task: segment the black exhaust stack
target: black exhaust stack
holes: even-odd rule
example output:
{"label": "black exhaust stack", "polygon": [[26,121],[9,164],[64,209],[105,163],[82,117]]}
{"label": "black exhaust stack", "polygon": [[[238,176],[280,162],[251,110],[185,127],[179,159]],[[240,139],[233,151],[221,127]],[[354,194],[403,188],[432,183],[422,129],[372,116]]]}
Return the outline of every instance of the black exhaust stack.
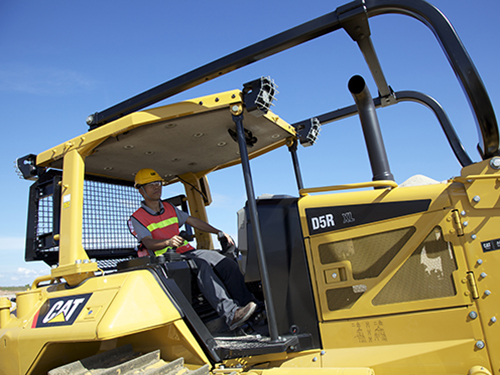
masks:
{"label": "black exhaust stack", "polygon": [[348,87],[355,101],[358,111],[365,139],[373,175],[373,181],[386,180],[390,180],[394,181],[394,177],[391,172],[376,112],[374,103],[368,88],[363,78],[359,75],[355,75],[349,80]]}

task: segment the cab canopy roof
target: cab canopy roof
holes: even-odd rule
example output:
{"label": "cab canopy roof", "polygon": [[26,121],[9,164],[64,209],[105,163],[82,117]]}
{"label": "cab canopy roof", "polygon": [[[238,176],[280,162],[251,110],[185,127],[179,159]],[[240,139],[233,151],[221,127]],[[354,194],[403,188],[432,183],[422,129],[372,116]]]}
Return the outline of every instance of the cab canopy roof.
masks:
{"label": "cab canopy roof", "polygon": [[133,182],[135,173],[142,168],[153,168],[167,181],[172,181],[185,174],[193,173],[200,177],[214,170],[240,163],[238,144],[236,140],[236,128],[231,111],[239,106],[243,108],[244,125],[250,158],[268,152],[285,144],[287,138],[296,136],[295,128],[270,111],[264,114],[259,111],[249,113],[243,102],[243,91],[233,90],[130,114],[97,128],[37,155],[37,166],[63,169],[63,158],[65,153],[76,148],[85,159],[85,173],[100,176]]}

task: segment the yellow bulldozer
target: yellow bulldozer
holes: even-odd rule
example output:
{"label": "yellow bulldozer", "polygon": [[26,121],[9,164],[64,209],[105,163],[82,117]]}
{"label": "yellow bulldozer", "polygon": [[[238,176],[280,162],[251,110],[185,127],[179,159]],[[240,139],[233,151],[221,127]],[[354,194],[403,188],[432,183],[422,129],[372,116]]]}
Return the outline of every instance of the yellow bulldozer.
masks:
{"label": "yellow bulldozer", "polygon": [[[24,179],[35,181],[30,186],[25,261],[42,261],[51,266],[49,275],[35,279],[28,290],[15,294],[15,307],[10,299],[0,298],[0,374],[293,374],[383,374],[498,374],[500,370],[500,282],[495,270],[500,263],[500,166],[498,126],[490,99],[476,69],[449,21],[433,5],[417,0],[355,0],[323,16],[246,47],[88,117],[86,132],[36,155],[30,154],[16,160]],[[184,193],[165,199],[193,217],[208,221],[206,207],[213,203],[207,176],[226,168],[242,166],[247,203],[237,211],[238,229],[236,257],[248,287],[263,307],[239,329],[228,330],[196,286],[196,266],[177,253],[137,257],[137,241],[127,229],[127,219],[139,207],[141,198],[134,186],[134,174],[142,168],[154,168],[168,184],[184,186]],[[310,40],[343,29],[358,44],[378,88],[378,97],[372,97],[362,76],[353,76],[347,84],[355,104],[291,124],[270,110],[277,89],[272,79],[266,76],[243,84],[242,88],[155,108],[151,105],[214,78]],[[387,82],[370,36],[369,17],[394,12],[419,19],[433,31],[465,92],[478,125],[480,162],[471,161],[441,105],[428,95],[414,91],[393,91]],[[377,109],[412,100],[429,108],[436,116],[462,169],[453,177],[441,183],[418,175],[399,185],[393,179],[377,116]],[[360,118],[373,175],[364,182],[347,181],[344,185],[309,187],[303,182],[298,155],[298,146],[314,147],[322,125],[351,116]],[[297,184],[295,197],[279,193],[255,196],[250,161],[278,148],[288,148]],[[185,231],[196,248],[216,249],[211,235],[187,226]]]}

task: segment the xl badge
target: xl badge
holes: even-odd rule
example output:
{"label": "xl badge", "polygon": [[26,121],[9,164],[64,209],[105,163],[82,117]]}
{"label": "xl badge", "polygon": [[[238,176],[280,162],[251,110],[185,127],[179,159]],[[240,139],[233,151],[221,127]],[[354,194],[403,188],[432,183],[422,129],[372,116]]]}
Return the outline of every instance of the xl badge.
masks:
{"label": "xl badge", "polygon": [[33,328],[60,326],[69,325],[73,324],[76,319],[91,296],[91,293],[79,295],[49,299],[40,309],[35,317],[34,321]]}

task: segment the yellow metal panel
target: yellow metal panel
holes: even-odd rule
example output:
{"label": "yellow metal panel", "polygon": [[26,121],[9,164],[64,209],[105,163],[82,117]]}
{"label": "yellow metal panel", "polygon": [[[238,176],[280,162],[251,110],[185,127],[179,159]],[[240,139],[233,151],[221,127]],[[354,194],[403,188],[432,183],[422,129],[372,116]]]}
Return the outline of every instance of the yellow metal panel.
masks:
{"label": "yellow metal panel", "polygon": [[[390,191],[386,190],[382,191],[378,190],[353,193],[321,195],[303,197],[299,203],[303,230],[306,234],[309,230],[305,215],[305,207],[346,206],[352,205],[402,201],[420,199],[432,199],[427,213],[419,213],[323,233],[312,236],[306,241],[306,248],[313,277],[313,287],[316,297],[319,319],[324,321],[376,315],[391,314],[398,312],[442,308],[449,306],[463,306],[471,303],[470,293],[466,283],[461,282],[466,276],[467,268],[460,241],[456,235],[451,212],[451,203],[447,190],[449,184],[409,188],[397,188]],[[453,273],[453,283],[456,293],[442,298],[413,300],[401,303],[378,303],[375,307],[373,301],[424,240],[439,225],[442,229],[444,238],[455,248],[453,261],[457,264],[458,270]],[[320,256],[319,249],[329,243],[348,242],[354,239],[375,236],[404,228],[415,228],[415,232],[393,258],[387,260],[388,264],[380,270],[380,274],[373,276],[365,276],[360,279],[355,278],[350,257],[333,262],[324,262]],[[339,298],[339,294],[350,290],[350,296],[345,296],[346,303],[342,308],[331,306],[332,299]],[[331,278],[334,273],[338,278]],[[345,254],[350,254],[347,248]],[[375,261],[380,264],[380,259]]]}
{"label": "yellow metal panel", "polygon": [[241,101],[239,89],[226,92],[188,100],[183,102],[133,113],[79,136],[39,154],[37,157],[37,165],[48,166],[52,162],[61,158],[70,146],[83,151],[81,155],[87,155],[96,146],[109,137],[114,137],[137,127],[162,120],[190,115],[220,108],[228,105],[229,103]]}
{"label": "yellow metal panel", "polygon": [[476,349],[476,341],[483,338],[479,321],[467,318],[471,309],[459,308],[450,310],[442,310],[426,312],[332,322],[321,324],[321,329],[325,354],[322,359],[325,367],[343,367],[355,364],[373,368],[376,374],[390,374],[413,373],[415,367],[419,367],[419,374],[436,374],[465,373],[473,366],[477,364],[490,368],[487,350]]}
{"label": "yellow metal panel", "polygon": [[[100,347],[88,344],[112,338],[129,336],[135,333],[165,326],[174,321],[181,319],[180,314],[152,274],[146,270],[124,273],[119,273],[87,279],[77,287],[69,289],[63,284],[56,284],[18,294],[18,304],[21,308],[22,316],[12,317],[5,330],[0,330],[0,363],[6,365],[0,367],[15,369],[21,365],[21,371],[15,370],[11,373],[27,373],[29,368],[44,368],[54,361],[61,363],[62,348],[71,347],[68,356],[72,355],[73,361],[81,356],[76,348],[80,348],[90,355],[95,354]],[[88,299],[74,321],[65,322],[69,310],[62,306],[69,300],[88,295]],[[199,346],[191,356],[202,363]],[[190,342],[194,349],[196,343]],[[58,305],[59,309],[51,310]],[[57,345],[63,346],[57,350]],[[48,305],[49,298],[52,302]]]}
{"label": "yellow metal panel", "polygon": [[[500,357],[496,354],[500,353],[500,277],[498,273],[498,265],[500,261],[500,234],[498,230],[500,226],[500,209],[496,204],[487,209],[486,205],[480,206],[471,201],[469,189],[465,183],[465,188],[458,185],[451,195],[460,214],[464,232],[463,240],[464,251],[470,273],[470,281],[474,283],[477,289],[478,298],[474,300],[473,312],[477,314],[477,320],[481,322],[484,332],[484,338],[485,350],[491,353],[492,369],[500,369]],[[475,187],[482,186],[484,190],[478,190],[473,193],[481,197],[481,202],[490,195],[497,200],[498,194],[491,194],[492,186],[481,185]],[[486,180],[492,183],[494,180]]]}
{"label": "yellow metal panel", "polygon": [[165,292],[158,284],[150,272],[146,271],[129,273],[127,278],[121,286],[119,291],[99,324],[97,328],[97,338],[103,340],[121,336],[127,333],[146,330],[156,326],[168,323],[181,318],[180,314]]}
{"label": "yellow metal panel", "polygon": [[262,370],[253,370],[247,373],[249,375],[293,375],[361,375],[373,375],[375,374],[372,369],[359,367],[339,368],[317,368],[306,367],[302,368],[277,368]]}
{"label": "yellow metal panel", "polygon": [[182,356],[187,367],[193,366],[198,367],[205,364],[209,364],[210,362],[201,348],[197,340],[189,329],[185,324],[183,320],[177,320],[172,323],[160,326],[146,331],[140,332],[125,336],[109,341],[109,345],[107,345],[106,350],[113,349],[130,343],[136,352],[147,353],[160,348],[161,358],[166,361],[172,361]]}
{"label": "yellow metal panel", "polygon": [[455,180],[464,184],[467,195],[468,201],[474,209],[479,209],[500,208],[500,171],[497,169],[491,166],[490,159],[467,167],[463,168],[460,177],[455,178]]}
{"label": "yellow metal panel", "polygon": [[[182,102],[130,114],[117,120],[102,126],[41,153],[37,157],[37,165],[44,166],[49,166],[55,161],[61,159],[69,148],[77,149],[82,155],[87,156],[93,153],[94,149],[108,138],[117,136],[132,130],[138,127],[162,121],[199,114],[205,113],[229,106],[234,103],[241,102],[241,90],[232,90],[225,92],[196,98]],[[263,119],[285,131],[291,136],[296,134],[295,129],[278,116],[269,111],[267,114],[262,116]],[[280,145],[284,144],[284,140],[281,140]]]}

